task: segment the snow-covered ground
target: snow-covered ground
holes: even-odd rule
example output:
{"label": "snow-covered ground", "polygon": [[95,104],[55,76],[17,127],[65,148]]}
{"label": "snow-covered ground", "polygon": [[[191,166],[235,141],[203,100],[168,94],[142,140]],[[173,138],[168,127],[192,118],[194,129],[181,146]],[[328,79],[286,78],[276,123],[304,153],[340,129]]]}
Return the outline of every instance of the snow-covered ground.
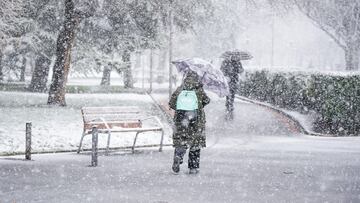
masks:
{"label": "snow-covered ground", "polygon": [[[25,122],[32,122],[32,145],[33,151],[73,150],[78,146],[82,131],[83,123],[81,113],[81,107],[86,106],[137,106],[142,109],[144,116],[156,115],[162,118],[162,115],[157,110],[153,102],[148,95],[132,94],[67,94],[66,99],[67,103],[67,107],[48,107],[46,104],[48,94],[0,92],[0,154],[16,152],[24,152],[25,146]],[[133,141],[134,133],[112,134],[111,147],[117,147],[130,146]],[[160,144],[160,133],[149,132],[139,135],[138,145],[147,144]],[[167,125],[166,127],[165,138],[164,143],[168,145],[171,141],[169,137],[171,130]],[[104,147],[106,144],[107,135],[99,136],[99,147]],[[91,136],[86,136],[84,140],[84,148],[91,148]]]}
{"label": "snow-covered ground", "polygon": [[[0,202],[360,202],[360,139],[356,137],[312,137],[299,134],[291,129],[284,119],[265,108],[243,102],[236,103],[236,119],[231,123],[224,122],[224,110],[223,101],[212,97],[213,101],[207,108],[207,123],[208,147],[201,152],[201,172],[197,175],[188,175],[186,160],[182,166],[180,176],[171,175],[172,148],[168,147],[161,154],[155,149],[140,149],[134,155],[127,151],[122,151],[99,157],[99,167],[88,167],[91,158],[88,153],[77,154],[73,153],[59,154],[33,155],[34,161],[22,161],[22,156],[6,157],[0,158]],[[89,98],[98,101],[91,104],[117,104],[122,102],[121,98],[130,99],[131,103],[140,102],[144,106],[149,100],[140,95],[124,97],[120,95],[107,96],[83,95],[83,103]],[[68,102],[71,106],[64,109],[72,109],[77,114],[82,102],[76,102],[78,95],[68,95]],[[2,111],[12,109],[16,105],[11,102],[2,105]],[[22,109],[35,108],[32,102]],[[9,98],[14,94],[7,93]],[[78,133],[74,142],[79,138]]]}

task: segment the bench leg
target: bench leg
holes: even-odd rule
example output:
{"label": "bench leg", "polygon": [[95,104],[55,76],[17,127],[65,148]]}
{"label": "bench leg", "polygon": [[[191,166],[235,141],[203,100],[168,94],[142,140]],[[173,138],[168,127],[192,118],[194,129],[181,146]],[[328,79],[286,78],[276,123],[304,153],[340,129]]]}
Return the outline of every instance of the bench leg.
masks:
{"label": "bench leg", "polygon": [[109,153],[109,149],[111,134],[111,132],[109,132],[108,135],[107,145],[105,155],[108,155]]}
{"label": "bench leg", "polygon": [[164,130],[162,130],[161,133],[161,138],[160,145],[159,152],[162,152],[163,141],[164,135]]}
{"label": "bench leg", "polygon": [[86,134],[86,132],[84,129],[82,136],[80,140],[80,142],[77,152],[79,155],[81,148],[83,139]]}
{"label": "bench leg", "polygon": [[137,139],[137,138],[140,132],[137,132],[135,136],[134,141],[132,148],[132,152],[133,154],[135,150],[135,146]]}

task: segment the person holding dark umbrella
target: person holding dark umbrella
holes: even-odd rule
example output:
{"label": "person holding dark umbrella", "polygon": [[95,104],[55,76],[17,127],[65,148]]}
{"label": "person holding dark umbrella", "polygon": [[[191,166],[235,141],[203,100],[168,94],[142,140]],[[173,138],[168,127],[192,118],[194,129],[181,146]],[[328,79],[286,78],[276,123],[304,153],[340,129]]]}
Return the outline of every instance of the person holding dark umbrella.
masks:
{"label": "person holding dark umbrella", "polygon": [[233,120],[234,116],[234,100],[236,92],[237,92],[239,80],[239,74],[241,74],[244,70],[241,63],[241,60],[247,60],[252,58],[252,56],[247,52],[240,51],[234,50],[236,51],[228,51],[224,53],[221,57],[224,58],[224,59],[220,68],[224,75],[227,79],[230,94],[226,97],[226,105],[225,103],[226,109],[226,120]]}

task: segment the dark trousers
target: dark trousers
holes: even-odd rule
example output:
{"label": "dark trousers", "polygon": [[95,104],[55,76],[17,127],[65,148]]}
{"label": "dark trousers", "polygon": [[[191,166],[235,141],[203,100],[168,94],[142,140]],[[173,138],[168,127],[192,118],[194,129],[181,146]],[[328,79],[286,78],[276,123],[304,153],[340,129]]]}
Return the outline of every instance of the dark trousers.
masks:
{"label": "dark trousers", "polygon": [[[195,169],[199,168],[200,162],[200,149],[192,147],[191,146],[189,150],[188,161],[188,168],[191,169]],[[181,165],[183,163],[183,159],[185,154],[187,150],[187,148],[186,146],[183,146],[179,147],[175,147],[174,156],[174,160],[179,160]]]}
{"label": "dark trousers", "polygon": [[235,88],[230,88],[230,93],[226,98],[226,105],[225,103],[226,109],[226,119],[231,120],[233,119],[234,103],[235,94],[236,90]]}

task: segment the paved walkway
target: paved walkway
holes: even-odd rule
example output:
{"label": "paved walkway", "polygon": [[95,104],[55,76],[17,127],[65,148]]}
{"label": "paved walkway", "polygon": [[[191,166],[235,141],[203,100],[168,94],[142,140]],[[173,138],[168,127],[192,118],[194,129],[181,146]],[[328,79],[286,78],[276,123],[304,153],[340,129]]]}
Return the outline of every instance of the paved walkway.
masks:
{"label": "paved walkway", "polygon": [[172,175],[170,171],[173,150],[167,147],[161,154],[154,149],[139,150],[134,154],[125,151],[99,157],[100,166],[95,168],[89,167],[90,159],[89,154],[33,155],[34,161],[27,161],[17,160],[18,157],[0,158],[0,202],[155,202],[299,202],[360,202],[360,158],[360,138],[325,138],[304,136],[294,132],[282,118],[268,110],[251,104],[243,103],[236,103],[236,119],[230,123],[224,122],[223,105],[222,101],[215,101],[207,107],[208,129],[208,147],[201,152],[201,172],[197,175],[187,175],[186,163],[182,166],[180,175]]}

